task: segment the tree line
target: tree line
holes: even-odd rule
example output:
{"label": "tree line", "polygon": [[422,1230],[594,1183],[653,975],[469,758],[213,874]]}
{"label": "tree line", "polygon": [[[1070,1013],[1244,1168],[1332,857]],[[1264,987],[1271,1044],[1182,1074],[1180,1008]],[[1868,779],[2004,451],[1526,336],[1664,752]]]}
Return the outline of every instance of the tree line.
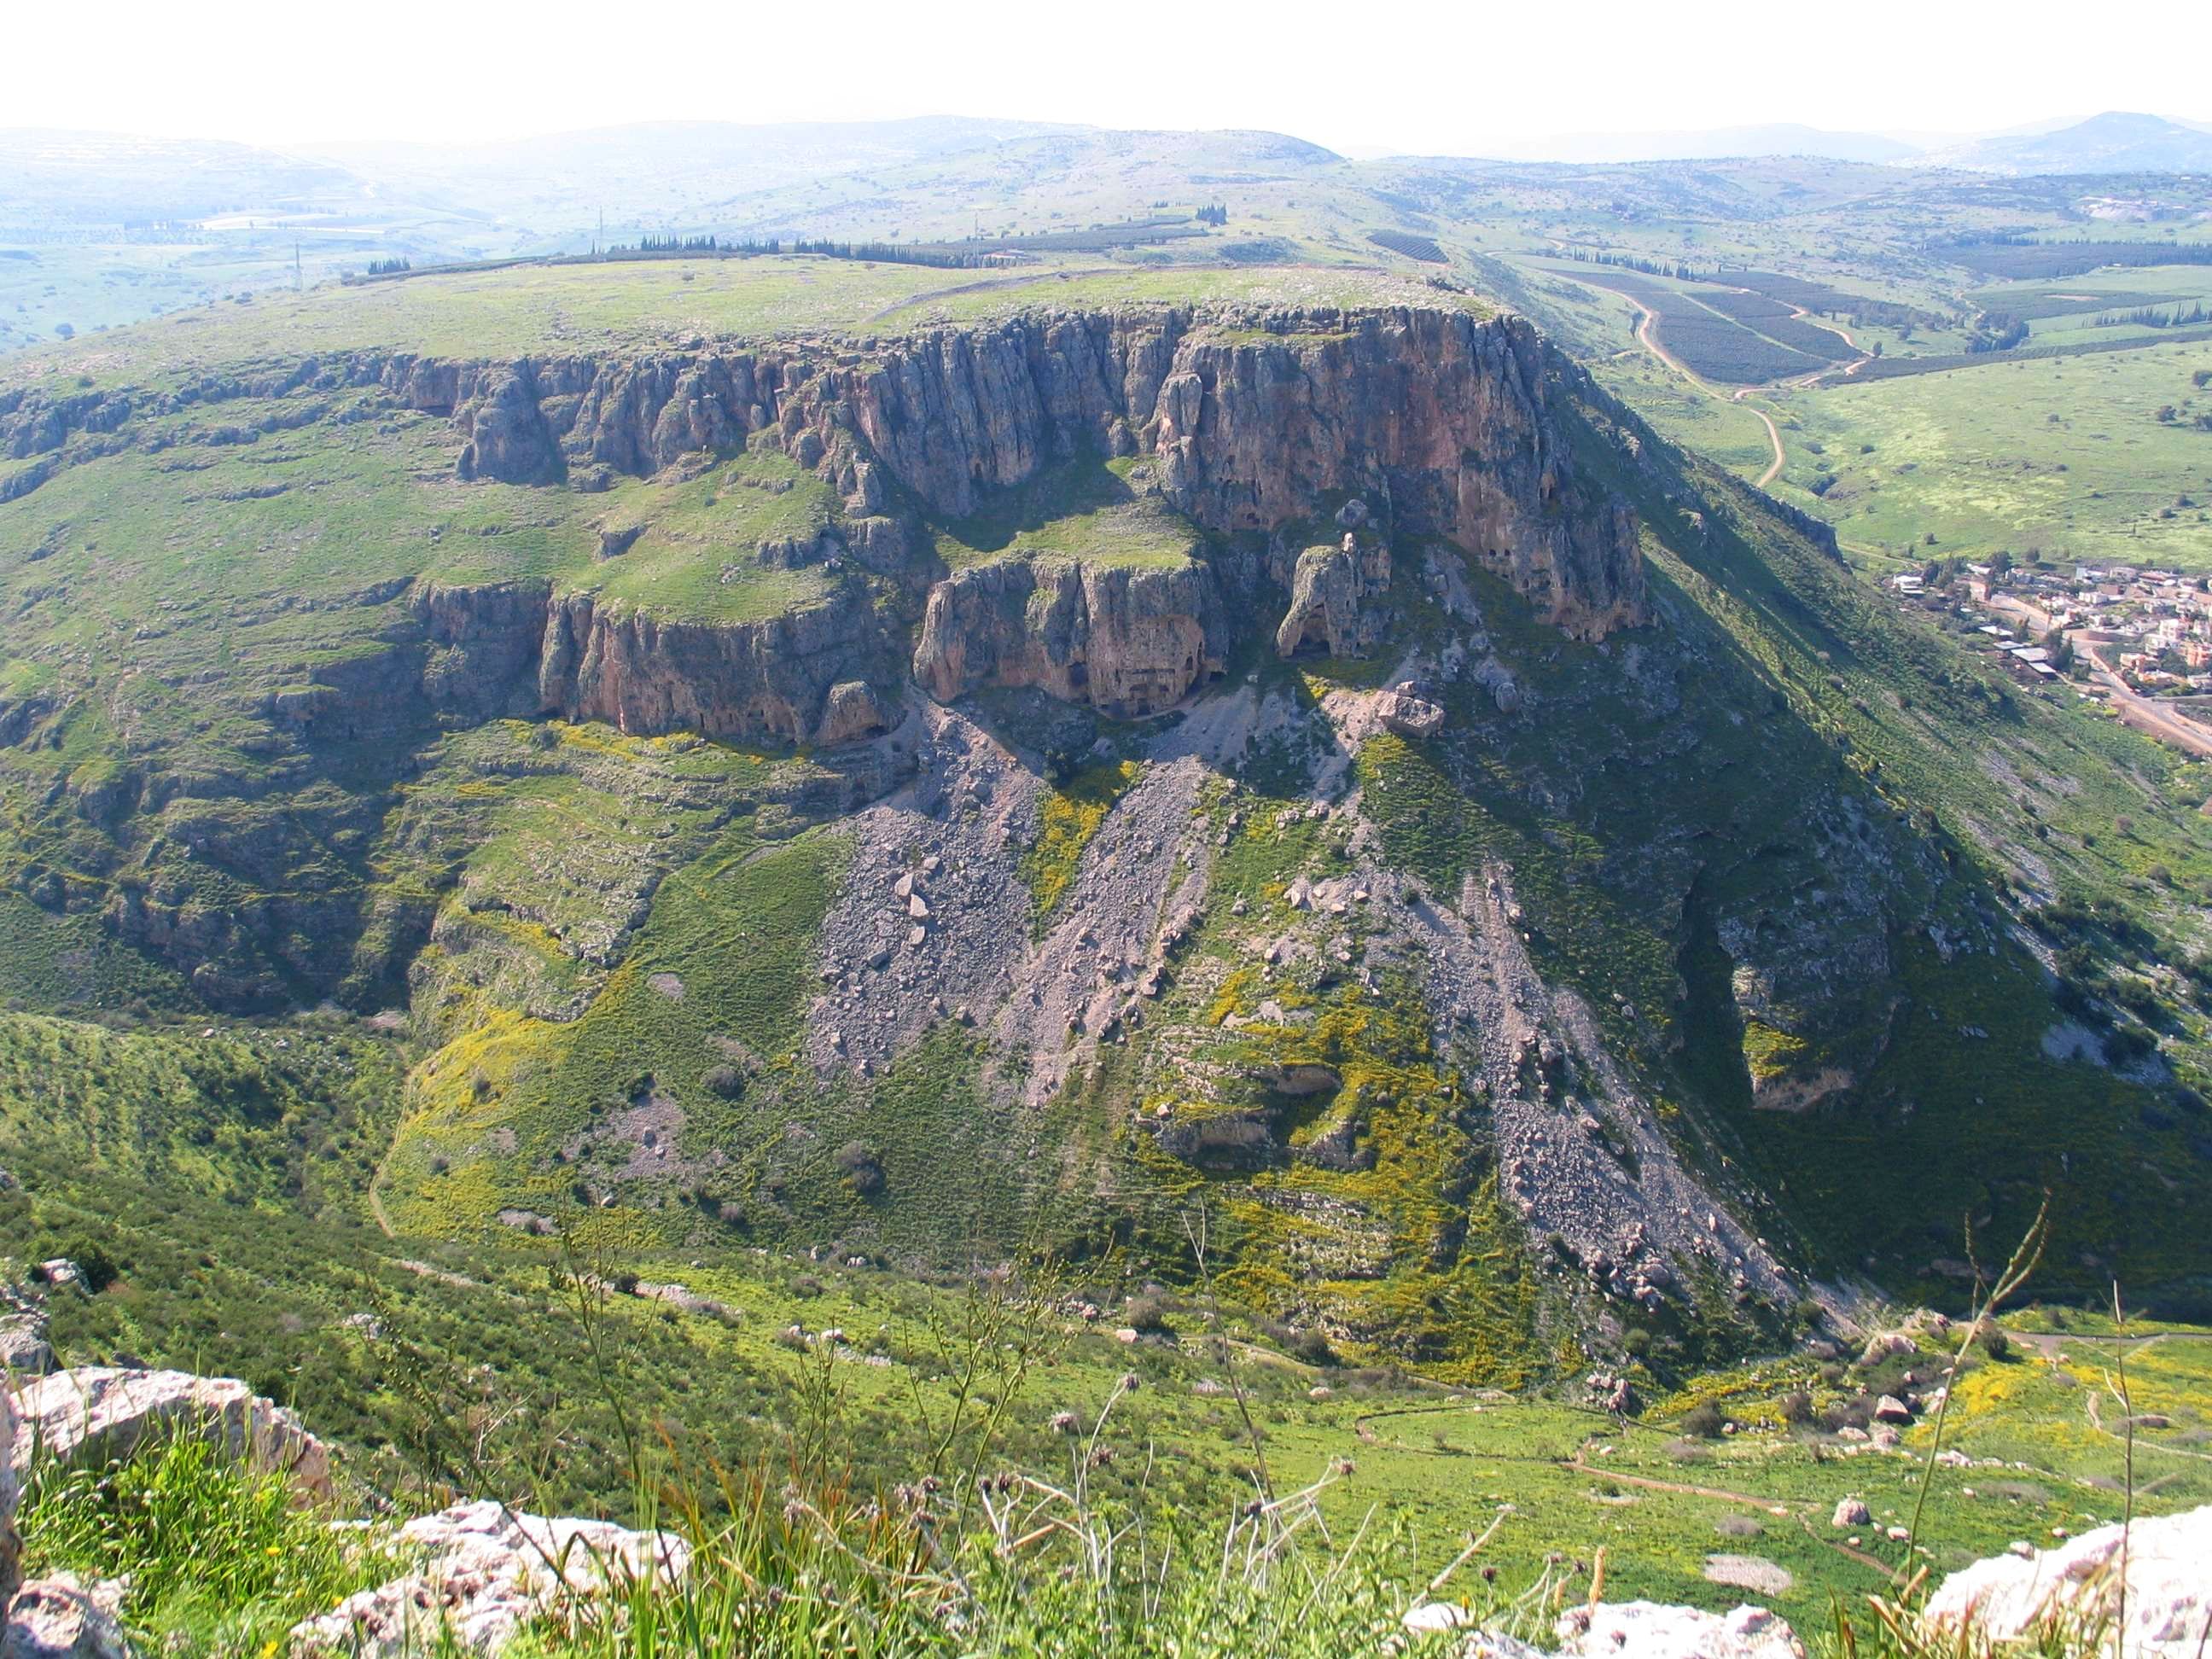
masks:
{"label": "tree line", "polygon": [[2160,328],[2203,324],[2212,320],[2212,313],[2199,301],[2185,312],[2177,307],[2170,313],[2155,307],[2146,307],[2129,311],[2103,313],[2095,319],[2093,325],[2099,327],[2135,325]]}
{"label": "tree line", "polygon": [[1646,275],[1689,281],[1705,280],[1687,264],[1672,264],[1629,255],[1588,252],[1571,247],[1565,251],[1567,257],[1578,262],[1626,270]]}

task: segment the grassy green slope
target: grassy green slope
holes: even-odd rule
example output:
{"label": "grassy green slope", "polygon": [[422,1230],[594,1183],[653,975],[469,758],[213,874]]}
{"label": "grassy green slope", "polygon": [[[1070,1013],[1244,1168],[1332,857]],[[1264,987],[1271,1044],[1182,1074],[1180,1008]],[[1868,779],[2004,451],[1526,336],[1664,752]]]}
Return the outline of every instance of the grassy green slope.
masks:
{"label": "grassy green slope", "polygon": [[[1693,467],[1709,504],[1699,536],[1669,535],[1663,503],[1646,499],[1649,520],[1662,528],[1654,574],[1727,633],[1745,667],[1800,730],[1864,782],[1868,799],[1920,843],[1939,881],[1925,926],[1891,941],[1896,981],[1867,989],[1887,1040],[1850,1091],[1804,1114],[1753,1112],[1735,1090],[1706,1091],[1752,1176],[1837,1269],[1856,1267],[1862,1252],[1890,1274],[1917,1277],[1932,1293],[1969,1222],[1985,1240],[2018,1232],[2047,1188],[2061,1193],[2062,1243],[2048,1271],[2088,1291],[2115,1262],[2189,1300],[2203,1287],[2187,1217],[2212,1179],[2194,1093],[2159,1079],[2203,1079],[2206,1022],[2193,994],[2145,1001],[2133,988],[2152,979],[2167,986],[2201,947],[2194,894],[2212,878],[2212,848],[2194,805],[2195,767],[2075,708],[2008,685],[1910,619],[1709,468]],[[2052,1063],[2042,1038],[2088,1007],[2163,1044],[2167,1054],[2129,1081],[2085,1062]],[[1690,995],[1689,1061],[1698,1063],[1699,919],[1693,908],[1680,939]],[[2044,963],[2084,934],[2092,947],[2062,957],[2057,979]],[[2171,885],[2142,874],[2162,861]],[[2144,1009],[2148,1030],[2121,1010]]]}
{"label": "grassy green slope", "polygon": [[2195,422],[2212,404],[2193,376],[2212,368],[2212,344],[2161,345],[2154,339],[2139,349],[2068,359],[2035,360],[1820,389],[1789,397],[1790,464],[1784,475],[1852,546],[1912,556],[2039,551],[2047,556],[2212,570],[2212,432]]}
{"label": "grassy green slope", "polygon": [[[348,1479],[410,1508],[439,1503],[453,1484],[545,1510],[629,1511],[635,1496],[607,1385],[641,1425],[659,1425],[652,1455],[706,1469],[765,1464],[778,1482],[827,1426],[863,1494],[929,1468],[927,1421],[946,1422],[969,1292],[742,1249],[690,1264],[641,1255],[629,1265],[648,1279],[679,1280],[727,1310],[697,1314],[623,1294],[580,1304],[560,1285],[552,1243],[391,1244],[337,1208],[309,1223],[283,1205],[238,1207],[185,1183],[157,1188],[11,1139],[6,1154],[23,1185],[0,1192],[0,1227],[28,1257],[70,1252],[116,1274],[94,1294],[54,1299],[54,1337],[66,1359],[136,1358],[244,1376],[340,1443]],[[1224,1355],[1204,1309],[1170,1304],[1170,1337],[1127,1346],[1060,1314],[1042,1321],[1041,1356],[997,1429],[957,1441],[963,1460],[981,1445],[990,1465],[1060,1473],[1068,1452],[1049,1419],[1071,1409],[1088,1422],[1127,1374],[1140,1384],[1116,1407],[1106,1442],[1121,1455],[1092,1490],[1202,1523],[1248,1495],[1252,1444],[1224,1380],[1233,1364],[1279,1489],[1311,1480],[1347,1456],[1358,1471],[1322,1500],[1332,1528],[1408,1527],[1407,1546],[1425,1575],[1506,1504],[1512,1510],[1483,1557],[1516,1586],[1558,1553],[1589,1561],[1606,1548],[1609,1593],[1727,1607],[1742,1594],[1704,1577],[1709,1553],[1754,1553],[1789,1571],[1789,1587],[1761,1600],[1818,1629],[1832,1595],[1876,1592],[1899,1550],[1874,1536],[1869,1563],[1836,1548],[1826,1520],[1838,1498],[1862,1496],[1884,1527],[1910,1516],[1920,1473],[1912,1457],[1838,1456],[1834,1442],[1778,1432],[1784,1394],[1805,1389],[1817,1411],[1852,1396],[1861,1380],[1784,1359],[1703,1377],[1634,1424],[1562,1404],[1408,1386],[1382,1373],[1314,1369],[1274,1352],[1263,1330],[1229,1308]],[[1960,1386],[1952,1441],[2009,1469],[1936,1469],[1923,1543],[1940,1570],[2062,1525],[2077,1530],[2116,1516],[2125,1449],[2088,1421],[2084,1401],[2109,1368],[2104,1349],[2084,1334],[1972,1369]],[[2184,1334],[2129,1360],[2140,1403],[2172,1422],[2137,1445],[2139,1513],[2187,1507],[2209,1495],[2188,1436],[2212,1405],[2212,1347]],[[792,1322],[847,1333],[825,1399],[810,1362],[777,1337]],[[1679,1438],[1678,1415],[1708,1400],[1750,1427],[1725,1441]]]}

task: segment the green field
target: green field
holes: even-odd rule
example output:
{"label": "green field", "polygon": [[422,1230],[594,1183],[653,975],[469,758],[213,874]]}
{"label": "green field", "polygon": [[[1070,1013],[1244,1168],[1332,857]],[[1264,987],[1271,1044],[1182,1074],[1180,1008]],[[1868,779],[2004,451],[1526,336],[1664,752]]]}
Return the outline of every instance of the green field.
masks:
{"label": "green field", "polygon": [[[2212,343],[1983,367],[1793,393],[1780,401],[1789,417],[1784,482],[1804,494],[1792,497],[1836,524],[1839,537],[1851,546],[1896,550],[1918,546],[1972,556],[2039,549],[2045,556],[2212,569],[2212,432],[2194,425],[2195,414],[2212,410],[2212,398],[2192,378],[2212,367]],[[2176,417],[2161,422],[2157,411],[2170,405]]]}
{"label": "green field", "polygon": [[402,351],[471,360],[673,345],[696,336],[750,340],[818,334],[896,333],[940,322],[970,323],[1036,305],[1097,307],[1124,304],[1218,301],[1327,306],[1438,301],[1437,290],[1369,268],[1243,266],[1194,271],[1105,266],[1083,258],[1012,276],[810,256],[782,256],[532,265],[489,271],[420,274],[404,279],[259,295],[249,302],[176,313],[125,332],[51,344],[0,362],[0,384],[164,385],[211,372],[331,353]]}

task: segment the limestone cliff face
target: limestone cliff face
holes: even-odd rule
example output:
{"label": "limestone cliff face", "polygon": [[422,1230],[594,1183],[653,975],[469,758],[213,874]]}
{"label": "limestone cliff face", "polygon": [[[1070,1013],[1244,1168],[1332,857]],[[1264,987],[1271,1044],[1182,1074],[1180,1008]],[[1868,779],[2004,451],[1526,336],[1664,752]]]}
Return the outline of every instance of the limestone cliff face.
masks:
{"label": "limestone cliff face", "polygon": [[482,391],[455,413],[455,425],[467,440],[458,463],[458,473],[465,481],[483,477],[524,483],[550,483],[563,474],[562,459],[547,423],[533,376],[526,365],[489,376]]}
{"label": "limestone cliff face", "polygon": [[538,663],[539,704],[575,719],[604,720],[633,734],[690,730],[716,737],[833,743],[870,734],[885,724],[880,703],[866,683],[869,676],[890,680],[891,647],[865,596],[848,590],[836,601],[753,623],[726,625],[678,622],[599,605],[590,594],[572,594],[549,608]]}
{"label": "limestone cliff face", "polygon": [[812,434],[824,466],[865,450],[933,512],[957,517],[973,511],[990,489],[1024,481],[1054,459],[1094,449],[1157,455],[1167,500],[1206,531],[1279,532],[1316,517],[1347,494],[1366,498],[1383,532],[1440,537],[1479,558],[1571,632],[1592,638],[1642,618],[1644,592],[1632,513],[1581,476],[1571,459],[1559,384],[1572,374],[1525,321],[1442,311],[1397,310],[1356,314],[1273,313],[1243,319],[1175,311],[1016,319],[989,329],[938,331],[893,344],[860,365],[832,365],[801,386],[781,421],[793,441]]}
{"label": "limestone cliff face", "polygon": [[825,603],[748,624],[678,622],[600,602],[590,592],[558,593],[543,580],[461,586],[421,583],[408,592],[382,653],[351,658],[319,670],[313,690],[288,695],[276,712],[321,735],[357,735],[405,724],[423,711],[467,720],[554,714],[574,720],[601,720],[637,736],[686,730],[730,740],[832,745],[870,737],[890,726],[896,699],[883,690],[902,678],[902,649],[862,588],[841,588]]}
{"label": "limestone cliff face", "polygon": [[[152,393],[109,392],[60,400],[15,392],[0,408],[0,447],[37,462],[7,482],[31,489],[84,444],[128,443],[134,415],[239,398],[289,398],[361,388],[454,421],[460,478],[592,489],[614,473],[649,474],[693,454],[767,441],[830,481],[844,503],[830,542],[883,584],[809,611],[740,628],[671,622],[522,584],[447,602],[427,586],[416,608],[419,633],[392,641],[436,708],[460,714],[532,706],[609,719],[641,732],[689,726],[720,735],[803,740],[867,726],[855,696],[823,726],[830,688],[860,679],[878,703],[906,668],[942,697],[996,680],[1133,714],[1170,705],[1221,666],[1252,589],[1222,568],[1265,543],[1287,610],[1252,617],[1286,649],[1368,650],[1393,538],[1441,538],[1480,561],[1571,634],[1594,638],[1643,617],[1644,586],[1633,515],[1574,465],[1570,402],[1587,387],[1525,321],[1444,310],[1212,312],[1153,307],[1120,313],[1042,314],[845,346],[688,343],[660,352],[468,362],[371,351]],[[1126,568],[1102,560],[1006,562],[947,575],[929,555],[925,521],[962,518],[1065,459],[1102,453],[1143,458],[1146,488],[1213,539],[1185,567]],[[1358,559],[1294,552],[1354,497],[1362,504]],[[286,711],[302,719],[368,717],[367,700],[342,684]],[[370,684],[385,671],[356,664],[334,676]],[[903,618],[886,623],[877,607],[896,592]]]}
{"label": "limestone cliff face", "polygon": [[1571,633],[1593,638],[1643,617],[1644,588],[1633,514],[1582,475],[1571,458],[1565,402],[1577,375],[1524,320],[1439,310],[1218,313],[1167,309],[1021,317],[986,327],[937,330],[850,354],[815,348],[708,349],[617,361],[575,358],[454,368],[398,356],[354,371],[422,408],[452,410],[464,436],[463,475],[538,483],[578,465],[649,473],[691,450],[725,448],[768,428],[790,458],[830,478],[855,518],[876,518],[904,501],[936,517],[960,518],[1058,461],[1083,453],[1152,454],[1165,500],[1206,532],[1285,532],[1358,495],[1376,514],[1376,533],[1440,537],[1475,556]]}
{"label": "limestone cliff face", "polygon": [[985,683],[1035,687],[1066,700],[1091,702],[1111,715],[1141,715],[1170,707],[1207,676],[1223,672],[1228,635],[1213,573],[1204,564],[1137,569],[1079,561],[1006,560],[962,570],[931,589],[914,661],[914,677],[940,701],[950,701]]}

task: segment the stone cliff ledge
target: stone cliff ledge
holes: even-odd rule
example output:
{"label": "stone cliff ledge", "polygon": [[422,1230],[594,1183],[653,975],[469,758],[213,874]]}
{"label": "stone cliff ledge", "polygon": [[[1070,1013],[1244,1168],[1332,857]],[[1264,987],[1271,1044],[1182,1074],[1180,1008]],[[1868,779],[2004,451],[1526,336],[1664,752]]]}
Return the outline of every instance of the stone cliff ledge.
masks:
{"label": "stone cliff ledge", "polygon": [[[1024,314],[998,323],[834,343],[696,343],[663,353],[468,361],[370,351],[162,392],[132,389],[52,401],[17,392],[0,410],[0,448],[62,468],[75,452],[131,444],[134,421],[233,398],[299,398],[301,420],[360,418],[329,411],[349,388],[453,421],[458,479],[588,491],[746,448],[773,451],[831,486],[835,520],[808,543],[763,550],[754,562],[820,563],[838,574],[826,597],[763,622],[712,623],[594,594],[589,577],[450,587],[425,568],[387,654],[325,671],[283,711],[304,720],[374,719],[374,701],[416,685],[441,713],[556,711],[642,732],[690,728],[722,738],[838,742],[878,730],[908,674],[941,700],[988,684],[1031,686],[1121,714],[1157,712],[1220,672],[1237,638],[1274,632],[1280,649],[1362,654],[1387,648],[1370,601],[1389,586],[1391,547],[1419,540],[1451,546],[1517,590],[1553,626],[1586,640],[1644,620],[1646,599],[1633,513],[1574,459],[1582,404],[1603,397],[1524,320],[1441,307],[1365,311],[1152,309]],[[1188,535],[1188,553],[1126,560],[1073,534],[945,562],[937,539],[1066,470],[1104,464],[1141,483],[1127,494]],[[601,558],[621,557],[638,528],[602,529]]]}

